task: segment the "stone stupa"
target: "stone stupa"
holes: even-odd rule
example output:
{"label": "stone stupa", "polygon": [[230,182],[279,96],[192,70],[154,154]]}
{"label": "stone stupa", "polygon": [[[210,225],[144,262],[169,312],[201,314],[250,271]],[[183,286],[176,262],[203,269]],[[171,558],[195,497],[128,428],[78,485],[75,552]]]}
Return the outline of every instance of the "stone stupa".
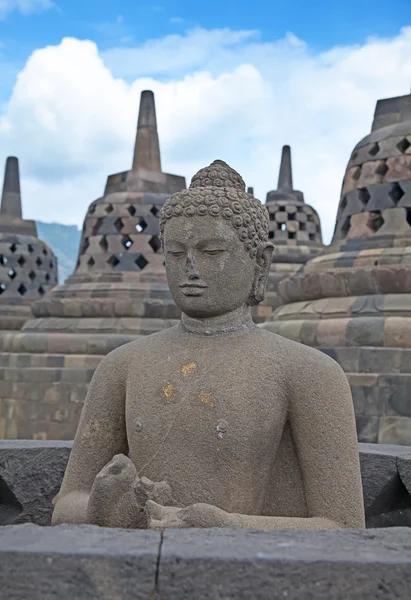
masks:
{"label": "stone stupa", "polygon": [[23,219],[20,188],[19,165],[17,157],[8,157],[6,163],[0,212],[0,330],[19,330],[31,316],[30,305],[43,296],[57,284],[57,260],[49,246],[37,238],[37,229],[34,221]]}
{"label": "stone stupa", "polygon": [[142,335],[154,333],[177,322],[179,312],[173,302],[167,285],[159,233],[158,214],[165,200],[175,192],[185,188],[185,177],[162,173],[154,98],[152,91],[143,91],[141,99],[132,170],[108,176],[104,196],[92,202],[85,217],[77,265],[73,275],[32,306],[33,316],[19,333],[2,335],[0,339],[0,359],[4,365],[3,378],[0,382],[0,404],[6,405],[5,438],[73,439],[89,382],[101,358],[113,349]]}
{"label": "stone stupa", "polygon": [[263,326],[284,336],[318,348],[335,358],[346,372],[351,384],[357,419],[359,441],[411,445],[411,95],[377,101],[371,133],[353,149],[344,178],[333,240],[327,252],[307,263],[302,272],[280,283],[280,294],[284,303]]}
{"label": "stone stupa", "polygon": [[291,147],[287,145],[282,148],[281,161],[277,189],[267,193],[266,204],[270,217],[270,240],[274,245],[273,259],[265,299],[261,304],[253,308],[253,317],[256,322],[260,322],[270,315],[282,303],[278,295],[278,285],[281,280],[296,272],[309,260],[323,251],[324,247],[322,241],[321,226],[319,217],[315,209],[305,203],[303,192],[294,190],[293,185],[291,154]]}

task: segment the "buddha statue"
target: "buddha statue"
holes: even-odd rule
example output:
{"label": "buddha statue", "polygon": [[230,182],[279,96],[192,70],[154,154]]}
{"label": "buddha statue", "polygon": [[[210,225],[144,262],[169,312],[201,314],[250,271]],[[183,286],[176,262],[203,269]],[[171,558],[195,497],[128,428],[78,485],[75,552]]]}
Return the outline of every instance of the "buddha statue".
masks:
{"label": "buddha statue", "polygon": [[321,352],[256,327],[250,315],[250,307],[263,300],[273,249],[268,241],[269,221],[266,208],[255,198],[247,193],[241,176],[219,159],[193,176],[190,188],[174,194],[162,207],[160,222],[167,277],[172,297],[182,313],[180,324],[116,348],[99,363],[88,391],[62,486],[54,502],[53,523],[86,523],[112,527],[164,529],[170,527],[241,527],[265,530],[364,528],[363,499],[353,406],[348,380],[339,365]]}

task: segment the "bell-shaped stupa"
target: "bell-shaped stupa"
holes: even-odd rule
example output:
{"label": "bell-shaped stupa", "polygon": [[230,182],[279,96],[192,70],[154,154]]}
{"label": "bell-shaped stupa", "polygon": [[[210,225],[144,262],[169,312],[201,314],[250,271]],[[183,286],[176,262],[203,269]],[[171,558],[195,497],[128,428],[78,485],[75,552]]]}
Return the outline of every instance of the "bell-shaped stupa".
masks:
{"label": "bell-shaped stupa", "polygon": [[[7,395],[0,393],[0,403],[9,401],[13,407],[6,421],[5,437],[55,439],[73,439],[89,381],[101,358],[113,349],[142,335],[153,333],[178,322],[179,312],[173,302],[167,285],[159,233],[158,214],[165,200],[172,194],[185,188],[185,177],[162,173],[154,98],[152,91],[143,91],[141,99],[132,170],[108,176],[104,195],[90,204],[85,218],[76,270],[73,275],[32,306],[33,318],[26,323],[21,332],[0,337],[0,347],[8,366],[6,375],[13,383]],[[18,368],[23,364],[27,369],[19,375]]]}
{"label": "bell-shaped stupa", "polygon": [[32,302],[40,298],[57,284],[57,261],[52,251],[47,244],[38,239],[35,221],[23,219],[20,187],[19,166],[17,157],[8,157],[6,163],[0,211],[0,330],[19,330],[31,315],[30,306]]}
{"label": "bell-shaped stupa", "polygon": [[303,192],[294,190],[293,185],[291,154],[291,146],[283,146],[277,189],[267,193],[266,204],[270,217],[270,230],[269,237],[274,246],[273,259],[265,299],[261,304],[253,308],[253,317],[259,323],[271,314],[273,310],[281,304],[281,300],[278,295],[278,285],[281,280],[298,271],[307,261],[316,256],[324,249],[322,239],[320,219],[315,209],[305,203]]}
{"label": "bell-shaped stupa", "polygon": [[307,263],[302,272],[280,283],[280,294],[284,303],[263,326],[284,336],[318,348],[335,358],[346,372],[351,384],[357,419],[358,436],[360,441],[411,445],[411,117],[411,95],[378,101],[371,132],[353,150],[344,178],[333,241],[327,252]]}

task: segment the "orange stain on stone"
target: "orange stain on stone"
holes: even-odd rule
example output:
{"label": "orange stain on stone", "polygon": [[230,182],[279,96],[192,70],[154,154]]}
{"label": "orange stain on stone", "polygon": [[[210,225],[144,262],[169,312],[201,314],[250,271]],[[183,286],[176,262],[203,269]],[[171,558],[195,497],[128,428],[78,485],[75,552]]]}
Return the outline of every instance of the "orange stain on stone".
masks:
{"label": "orange stain on stone", "polygon": [[201,403],[202,403],[207,406],[211,407],[215,407],[216,406],[216,402],[212,395],[207,392],[203,391],[201,391],[199,395]]}
{"label": "orange stain on stone", "polygon": [[177,397],[177,394],[174,385],[170,383],[169,383],[163,388],[163,392],[168,401],[175,401]]}
{"label": "orange stain on stone", "polygon": [[180,371],[184,377],[195,374],[197,371],[197,364],[194,362],[190,362],[182,367],[180,370]]}

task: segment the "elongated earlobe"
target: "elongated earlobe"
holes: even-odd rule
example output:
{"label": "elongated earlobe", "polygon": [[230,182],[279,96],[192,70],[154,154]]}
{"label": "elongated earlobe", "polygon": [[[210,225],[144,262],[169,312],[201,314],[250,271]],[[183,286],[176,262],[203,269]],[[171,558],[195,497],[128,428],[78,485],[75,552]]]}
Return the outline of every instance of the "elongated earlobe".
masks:
{"label": "elongated earlobe", "polygon": [[260,244],[257,251],[255,275],[249,299],[249,303],[251,306],[256,305],[262,301],[264,297],[270,269],[274,247],[271,243],[268,242],[264,244]]}

